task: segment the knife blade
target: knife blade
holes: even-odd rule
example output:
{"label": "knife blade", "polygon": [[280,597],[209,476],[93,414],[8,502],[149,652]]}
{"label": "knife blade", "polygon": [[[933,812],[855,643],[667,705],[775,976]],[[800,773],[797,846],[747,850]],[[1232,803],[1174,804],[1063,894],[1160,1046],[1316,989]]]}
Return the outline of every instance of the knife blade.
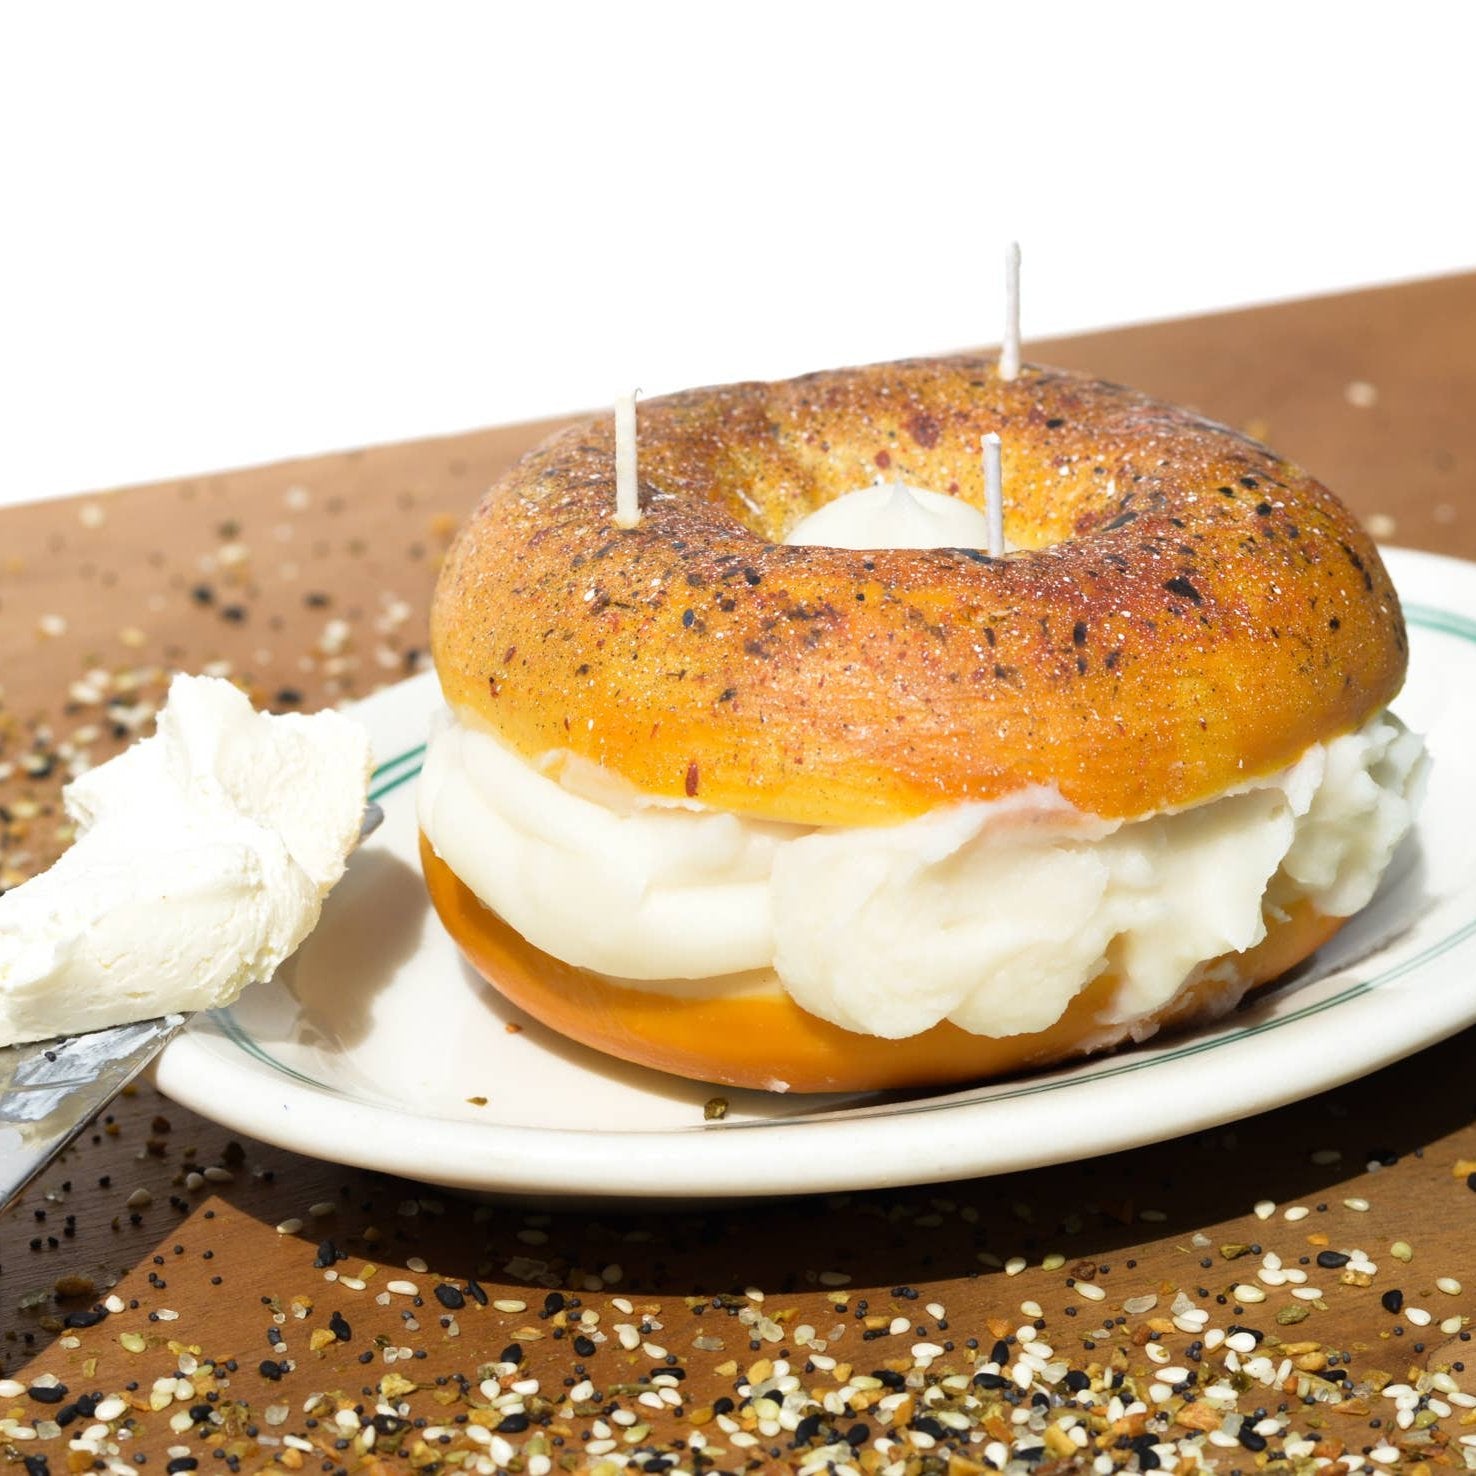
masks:
{"label": "knife blade", "polygon": [[[193,1012],[170,1014],[70,1036],[0,1048],[0,1214],[9,1208],[24,1190],[193,1017]],[[361,843],[383,820],[383,810],[374,803],[367,805],[359,837]]]}
{"label": "knife blade", "polygon": [[177,1013],[68,1037],[0,1048],[0,1212],[9,1207],[27,1186],[148,1063],[192,1016]]}

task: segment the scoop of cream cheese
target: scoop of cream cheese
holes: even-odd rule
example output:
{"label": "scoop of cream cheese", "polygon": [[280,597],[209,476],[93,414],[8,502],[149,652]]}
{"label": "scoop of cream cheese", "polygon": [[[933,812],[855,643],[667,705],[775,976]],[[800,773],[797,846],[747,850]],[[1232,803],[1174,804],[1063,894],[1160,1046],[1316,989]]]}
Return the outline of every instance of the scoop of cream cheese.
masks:
{"label": "scoop of cream cheese", "polygon": [[222,1006],[233,1000],[247,983],[269,977],[310,932],[360,833],[371,761],[367,733],[338,713],[274,716],[255,712],[244,695],[224,679],[177,676],[152,736],[71,782],[63,796],[78,839],[51,869],[0,897],[0,1045],[90,1030],[173,1012]]}
{"label": "scoop of cream cheese", "polygon": [[1306,899],[1325,915],[1348,916],[1366,903],[1413,818],[1424,744],[1388,714],[1308,752],[1295,765],[1202,805],[1125,822],[1082,815],[1051,789],[1031,788],[997,801],[949,806],[895,826],[807,829],[674,804],[622,788],[580,762],[550,755],[546,772],[529,765],[486,730],[446,715],[431,738],[418,798],[420,825],[437,852],[477,896],[537,947],[565,961],[643,987],[686,993],[685,979],[717,979],[722,987],[752,987],[752,971],[770,969],[804,1009],[851,1030],[893,1038],[916,1034],[945,1019],[977,1033],[1007,1035],[1046,1029],[1081,989],[1111,966],[1121,981],[1104,1017],[1128,1022],[1165,1004],[1198,965],[1261,941],[1267,912]]}
{"label": "scoop of cream cheese", "polygon": [[988,547],[989,531],[986,515],[959,498],[912,487],[899,481],[874,485],[847,494],[815,510],[793,528],[784,541],[792,545],[823,546],[860,550]]}

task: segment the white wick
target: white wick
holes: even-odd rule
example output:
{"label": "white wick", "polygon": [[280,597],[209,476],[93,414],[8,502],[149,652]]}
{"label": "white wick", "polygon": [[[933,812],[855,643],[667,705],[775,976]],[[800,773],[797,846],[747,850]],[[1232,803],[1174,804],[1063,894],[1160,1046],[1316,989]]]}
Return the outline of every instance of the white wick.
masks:
{"label": "white wick", "polygon": [[1019,292],[1020,248],[1018,242],[1011,242],[1006,252],[1005,297],[1005,330],[998,368],[1001,379],[1013,380],[1018,376],[1020,368],[1020,305]]}
{"label": "white wick", "polygon": [[991,558],[1001,558],[1005,551],[1003,520],[1001,451],[1001,439],[998,433],[990,432],[985,435],[983,442],[985,473],[985,513],[988,527],[987,536],[987,552]]}
{"label": "white wick", "polygon": [[640,515],[637,464],[636,390],[617,399],[614,410],[615,440],[616,506],[613,523],[621,529],[632,529],[640,523]]}

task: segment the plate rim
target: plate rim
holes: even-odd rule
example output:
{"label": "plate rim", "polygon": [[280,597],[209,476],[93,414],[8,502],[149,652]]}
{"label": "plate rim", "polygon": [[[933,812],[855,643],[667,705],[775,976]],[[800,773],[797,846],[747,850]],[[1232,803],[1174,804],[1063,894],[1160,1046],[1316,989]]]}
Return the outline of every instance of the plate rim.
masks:
{"label": "plate rim", "polygon": [[[1276,1033],[1334,1008],[1351,1010],[1338,1019],[1357,1025],[1399,980],[1435,964],[1476,936],[1476,915],[1372,979],[1354,979],[1333,995],[1227,1034],[1215,1027],[1183,1036],[1169,1051],[1150,1055],[1118,1052],[1000,1087],[987,1085],[874,1108],[849,1119],[829,1109],[814,1115],[646,1129],[607,1129],[464,1121],[355,1097],[278,1061],[255,1042],[229,1009],[216,1012],[175,1039],[156,1064],[156,1082],[165,1094],[233,1130],[312,1156],[464,1190],[577,1198],[757,1197],[832,1192],[990,1176],[1129,1149],[1267,1111],[1370,1073],[1476,1023],[1476,997],[1431,1013],[1379,1011],[1369,1051],[1301,1077],[1274,1059],[1302,1043]],[[1411,597],[1400,601],[1410,624],[1476,643],[1476,564],[1419,550],[1382,549]],[[1156,1122],[1126,1095],[1126,1078],[1215,1051],[1217,1077],[1250,1053],[1257,1048],[1255,1099],[1223,1104],[1213,1090],[1199,1094],[1199,1106]],[[421,673],[350,708],[373,729],[434,687],[434,673]],[[370,794],[378,799],[399,789],[418,773],[423,741],[376,766]],[[1032,1098],[1033,1133],[1000,1143],[995,1117],[1025,1097]],[[755,1130],[785,1130],[782,1152],[754,1165]],[[1454,586],[1456,609],[1426,600],[1423,575]],[[1083,1121],[1068,1121],[1072,1093],[1094,1089],[1094,1112]],[[204,1044],[207,1037],[235,1046],[236,1058]],[[262,1092],[262,1070],[278,1083],[276,1098]],[[741,1171],[758,1167],[758,1182],[743,1182]],[[832,1151],[849,1134],[854,1153]],[[942,1130],[918,1133],[920,1120]]]}

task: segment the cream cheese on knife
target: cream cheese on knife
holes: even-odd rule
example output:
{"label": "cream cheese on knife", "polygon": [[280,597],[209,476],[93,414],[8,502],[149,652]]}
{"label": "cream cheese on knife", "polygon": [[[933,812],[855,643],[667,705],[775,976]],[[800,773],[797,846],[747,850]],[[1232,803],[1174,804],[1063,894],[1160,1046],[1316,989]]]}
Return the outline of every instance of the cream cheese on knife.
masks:
{"label": "cream cheese on knife", "polygon": [[51,869],[0,897],[0,1046],[227,1004],[249,983],[269,977],[311,931],[360,834],[371,764],[368,735],[357,723],[335,712],[278,716],[255,712],[246,696],[225,680],[181,675],[174,679],[155,734],[68,784],[63,799],[78,839]]}

